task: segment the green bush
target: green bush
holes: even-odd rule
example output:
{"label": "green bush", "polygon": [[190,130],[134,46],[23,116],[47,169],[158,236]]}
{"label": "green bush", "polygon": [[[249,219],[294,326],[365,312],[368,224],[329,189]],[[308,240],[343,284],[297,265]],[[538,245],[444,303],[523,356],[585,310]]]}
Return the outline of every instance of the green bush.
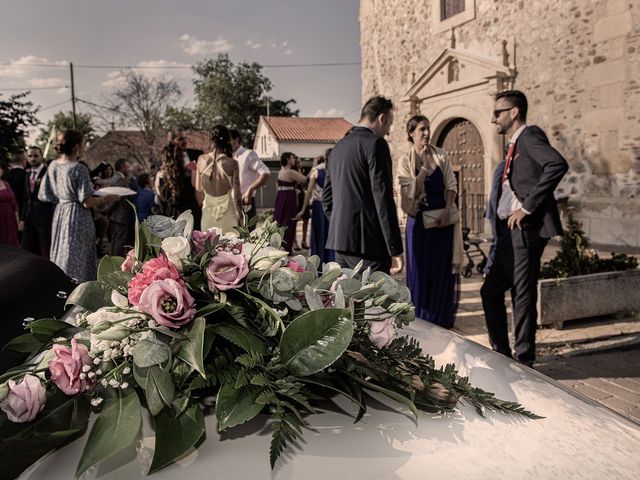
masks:
{"label": "green bush", "polygon": [[636,257],[623,254],[612,253],[611,258],[603,259],[591,248],[580,223],[569,212],[567,226],[562,237],[561,248],[555,258],[542,265],[540,278],[563,278],[580,275],[634,269],[638,267],[638,261]]}

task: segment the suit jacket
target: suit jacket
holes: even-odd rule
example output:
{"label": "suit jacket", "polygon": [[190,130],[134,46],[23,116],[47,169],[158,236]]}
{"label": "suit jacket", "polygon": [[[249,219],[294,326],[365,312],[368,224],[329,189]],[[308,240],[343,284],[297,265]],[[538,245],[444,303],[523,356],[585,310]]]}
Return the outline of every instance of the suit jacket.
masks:
{"label": "suit jacket", "polygon": [[529,126],[522,131],[516,142],[513,159],[508,177],[512,190],[526,211],[532,212],[523,221],[523,227],[539,231],[540,237],[547,238],[562,234],[562,226],[554,194],[555,189],[569,168],[565,159],[550,144],[544,131],[536,126]]}
{"label": "suit jacket", "polygon": [[[124,197],[120,200],[113,203],[112,207],[108,209],[109,217],[111,222],[122,224],[129,224],[129,223],[133,217],[133,211],[126,200],[129,200],[133,202],[134,196],[130,196],[128,197]],[[125,177],[119,172],[115,172],[111,179],[110,186],[130,188],[129,179]]]}
{"label": "suit jacket", "polygon": [[381,258],[399,255],[403,252],[402,242],[395,203],[393,197],[391,156],[387,142],[365,127],[355,126],[333,149],[328,163],[322,199],[325,212],[330,220],[326,248],[353,254]]}
{"label": "suit jacket", "polygon": [[24,200],[25,192],[25,179],[27,175],[24,168],[15,167],[13,168],[5,169],[3,179],[7,181],[9,184],[16,197],[17,202],[19,211],[21,212]]}
{"label": "suit jacket", "polygon": [[25,192],[20,218],[24,221],[38,227],[50,227],[55,206],[53,203],[43,202],[38,199],[38,193],[43,179],[47,172],[47,165],[40,169],[36,179],[33,190],[30,189],[30,181],[31,171],[26,172],[24,188]]}

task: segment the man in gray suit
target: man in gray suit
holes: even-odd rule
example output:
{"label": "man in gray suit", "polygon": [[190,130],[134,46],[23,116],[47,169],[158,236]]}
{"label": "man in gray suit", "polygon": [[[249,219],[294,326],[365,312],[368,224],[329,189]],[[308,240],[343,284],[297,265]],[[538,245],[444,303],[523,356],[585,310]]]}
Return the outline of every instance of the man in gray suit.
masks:
{"label": "man in gray suit", "polygon": [[333,149],[328,163],[322,198],[324,210],[330,221],[326,248],[336,250],[336,260],[342,267],[353,268],[362,260],[365,267],[389,273],[393,264],[394,273],[401,271],[403,264],[402,255],[403,249],[392,185],[392,163],[389,147],[384,138],[388,133],[393,121],[393,103],[388,99],[378,96],[368,100],[363,107],[360,120]]}
{"label": "man in gray suit", "polygon": [[[109,237],[111,245],[110,251],[110,255],[120,256],[124,256],[125,252],[125,246],[129,238],[130,224],[132,220],[133,211],[126,199],[132,200],[133,197],[126,197],[114,203],[108,212],[110,221],[109,232]],[[111,180],[110,186],[130,188],[130,181],[129,177],[131,169],[131,163],[123,157],[116,161],[114,166],[115,172]]]}
{"label": "man in gray suit", "polygon": [[550,145],[544,132],[538,126],[527,126],[526,121],[528,103],[524,93],[514,90],[499,93],[496,98],[491,122],[497,126],[497,133],[509,136],[509,148],[503,173],[498,186],[496,215],[494,221],[496,235],[494,260],[481,289],[481,294],[490,342],[494,350],[507,356],[512,357],[507,331],[507,316],[504,297],[506,291],[511,290],[513,309],[515,342],[514,357],[521,363],[531,366],[535,359],[535,338],[537,318],[537,282],[540,270],[542,253],[550,237],[562,234],[561,222],[553,192],[568,169],[567,161]]}

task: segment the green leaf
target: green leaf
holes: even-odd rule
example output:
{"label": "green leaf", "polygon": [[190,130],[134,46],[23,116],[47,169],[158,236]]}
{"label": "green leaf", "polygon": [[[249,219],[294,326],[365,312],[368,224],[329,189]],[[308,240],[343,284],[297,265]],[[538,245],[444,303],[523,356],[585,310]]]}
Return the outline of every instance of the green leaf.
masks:
{"label": "green leaf", "polygon": [[308,284],[305,288],[305,299],[309,307],[312,311],[324,309],[324,305],[321,298],[319,294],[312,289]]}
{"label": "green leaf", "polygon": [[165,362],[169,359],[171,352],[168,346],[162,342],[156,340],[142,339],[135,345],[133,353],[133,360],[136,365],[143,368],[150,367],[154,365],[159,365]]}
{"label": "green leaf", "polygon": [[36,336],[30,333],[28,333],[19,336],[6,343],[3,349],[10,350],[15,352],[26,353],[34,353],[41,349],[46,343],[46,341],[42,341]]}
{"label": "green leaf", "polygon": [[233,387],[233,382],[223,384],[220,389],[217,396],[215,411],[218,422],[218,432],[246,422],[254,418],[262,410],[263,406],[255,403],[262,390],[250,385],[237,389]]}
{"label": "green leaf", "polygon": [[145,392],[148,408],[152,415],[156,415],[163,409],[165,405],[171,405],[175,395],[175,387],[170,372],[156,365],[146,368],[137,367],[134,363],[133,373],[137,383]]}
{"label": "green leaf", "polygon": [[98,266],[97,275],[97,281],[103,281],[103,277],[115,272],[121,272],[121,266],[125,259],[124,257],[118,256],[112,256],[106,255],[101,258]]}
{"label": "green leaf", "polygon": [[56,333],[69,327],[71,325],[66,322],[61,320],[55,319],[40,319],[42,320],[37,320],[30,323],[28,325],[29,330],[34,334],[48,338],[51,338]]}
{"label": "green leaf", "polygon": [[141,260],[145,258],[144,256],[146,247],[144,236],[141,231],[141,226],[138,217],[136,208],[134,204],[128,200],[125,200],[130,204],[134,211],[134,219],[135,223],[134,228],[135,235],[134,246],[135,258]]}
{"label": "green leaf", "polygon": [[348,297],[357,291],[362,287],[362,283],[354,278],[347,278],[338,282],[337,286],[338,284],[342,288],[344,295]]}
{"label": "green leaf", "polygon": [[134,388],[124,390],[115,390],[114,397],[105,400],[105,404],[89,435],[76,472],[76,478],[80,477],[83,473],[93,465],[111,456],[132,444],[138,435],[141,422],[140,403]]}
{"label": "green leaf", "polygon": [[337,360],[348,347],[355,330],[347,309],[328,308],[305,313],[292,322],[286,329],[282,336],[280,343],[281,361],[293,375],[307,376],[322,370]]}
{"label": "green leaf", "polygon": [[238,326],[226,324],[216,324],[211,326],[212,331],[238,346],[242,348],[247,352],[255,352],[261,354],[266,354],[266,347],[261,339],[244,328]]}
{"label": "green leaf", "polygon": [[210,303],[200,308],[196,311],[196,316],[199,317],[203,317],[216,312],[224,308],[225,307],[225,303]]}
{"label": "green leaf", "polygon": [[262,332],[266,336],[270,337],[275,336],[278,332],[278,328],[283,325],[280,318],[271,306],[260,299],[251,295],[249,295],[241,290],[235,290],[245,297],[249,301],[255,304],[265,312],[268,322],[268,327]]}
{"label": "green leaf", "polygon": [[205,432],[204,416],[199,406],[195,404],[191,404],[188,409],[185,410],[183,414],[175,418],[170,411],[166,410],[160,413],[155,419],[155,435],[156,439],[153,459],[149,473],[155,472],[165,467],[186,453],[198,442]]}
{"label": "green leaf", "polygon": [[394,391],[385,388],[362,379],[355,375],[349,375],[352,379],[361,384],[367,389],[373,390],[383,394],[396,401],[406,406],[413,414],[417,421],[418,415],[418,411],[416,406],[410,399],[403,395]]}
{"label": "green leaf", "polygon": [[272,273],[270,282],[273,287],[278,291],[283,292],[291,292],[296,284],[296,273],[292,270],[288,268],[279,269]]}
{"label": "green leaf", "polygon": [[192,366],[204,378],[206,378],[203,356],[205,332],[205,319],[202,317],[196,317],[184,334],[185,340],[180,343],[180,348],[176,355],[178,357],[186,363]]}
{"label": "green leaf", "polygon": [[333,283],[336,280],[342,275],[342,271],[339,269],[333,269],[325,273],[320,277],[313,281],[309,286],[314,290],[319,289],[328,289]]}
{"label": "green leaf", "polygon": [[91,281],[87,282],[84,282],[74,289],[67,299],[65,306],[72,305],[76,305],[91,311],[94,312],[102,307],[111,305],[110,297],[111,292],[103,288],[99,282],[95,281]]}
{"label": "green leaf", "polygon": [[0,415],[0,450],[2,459],[2,478],[16,478],[27,468],[50,451],[61,447],[82,435],[87,428],[90,411],[88,398],[83,396],[69,397],[57,389],[55,394],[48,397],[45,407],[32,422],[19,424],[10,422],[4,414]]}

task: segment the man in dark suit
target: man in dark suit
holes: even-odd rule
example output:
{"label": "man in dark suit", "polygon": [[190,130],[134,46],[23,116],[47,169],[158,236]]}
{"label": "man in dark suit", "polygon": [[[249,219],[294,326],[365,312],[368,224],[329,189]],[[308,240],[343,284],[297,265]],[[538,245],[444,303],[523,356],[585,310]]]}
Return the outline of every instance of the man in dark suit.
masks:
{"label": "man in dark suit", "polygon": [[46,174],[47,170],[41,148],[32,145],[27,151],[27,156],[30,166],[25,179],[25,191],[23,205],[20,214],[20,229],[23,233],[21,247],[33,253],[49,258],[49,253],[51,242],[51,232],[54,204],[47,202],[43,202],[38,199],[38,194],[42,180]]}
{"label": "man in dark suit", "polygon": [[403,249],[392,185],[392,164],[389,147],[384,138],[389,132],[393,119],[393,103],[384,97],[374,97],[367,101],[362,110],[361,119],[333,149],[328,164],[322,199],[325,212],[330,219],[330,223],[326,248],[336,250],[336,260],[342,267],[353,268],[362,260],[365,267],[389,273],[395,261],[394,271],[399,272],[403,265],[402,257]]}
{"label": "man in dark suit", "polygon": [[[125,252],[125,246],[129,240],[130,223],[133,221],[133,210],[126,200],[132,201],[134,197],[125,197],[118,201],[113,203],[112,207],[108,210],[110,223],[109,230],[109,238],[111,243],[110,254],[114,256],[124,256]],[[123,157],[115,161],[114,167],[115,172],[111,180],[110,186],[117,187],[129,188],[129,178],[131,167],[131,163]]]}
{"label": "man in dark suit", "polygon": [[507,331],[507,316],[504,298],[506,290],[511,290],[513,308],[515,345],[514,356],[521,363],[531,366],[535,359],[535,349],[537,286],[542,253],[550,237],[562,234],[561,222],[554,195],[554,190],[568,169],[567,161],[550,145],[545,133],[538,127],[525,125],[528,106],[526,97],[522,92],[513,90],[499,93],[496,97],[492,120],[497,127],[497,133],[509,136],[509,150],[498,193],[495,227],[497,236],[495,258],[481,289],[481,294],[490,341],[494,350],[507,356],[512,357]]}
{"label": "man in dark suit", "polygon": [[26,157],[23,151],[17,153],[13,153],[10,158],[9,168],[4,172],[3,180],[8,182],[16,198],[19,212],[21,211],[24,199],[25,191],[25,183],[26,173],[25,169],[26,163]]}

